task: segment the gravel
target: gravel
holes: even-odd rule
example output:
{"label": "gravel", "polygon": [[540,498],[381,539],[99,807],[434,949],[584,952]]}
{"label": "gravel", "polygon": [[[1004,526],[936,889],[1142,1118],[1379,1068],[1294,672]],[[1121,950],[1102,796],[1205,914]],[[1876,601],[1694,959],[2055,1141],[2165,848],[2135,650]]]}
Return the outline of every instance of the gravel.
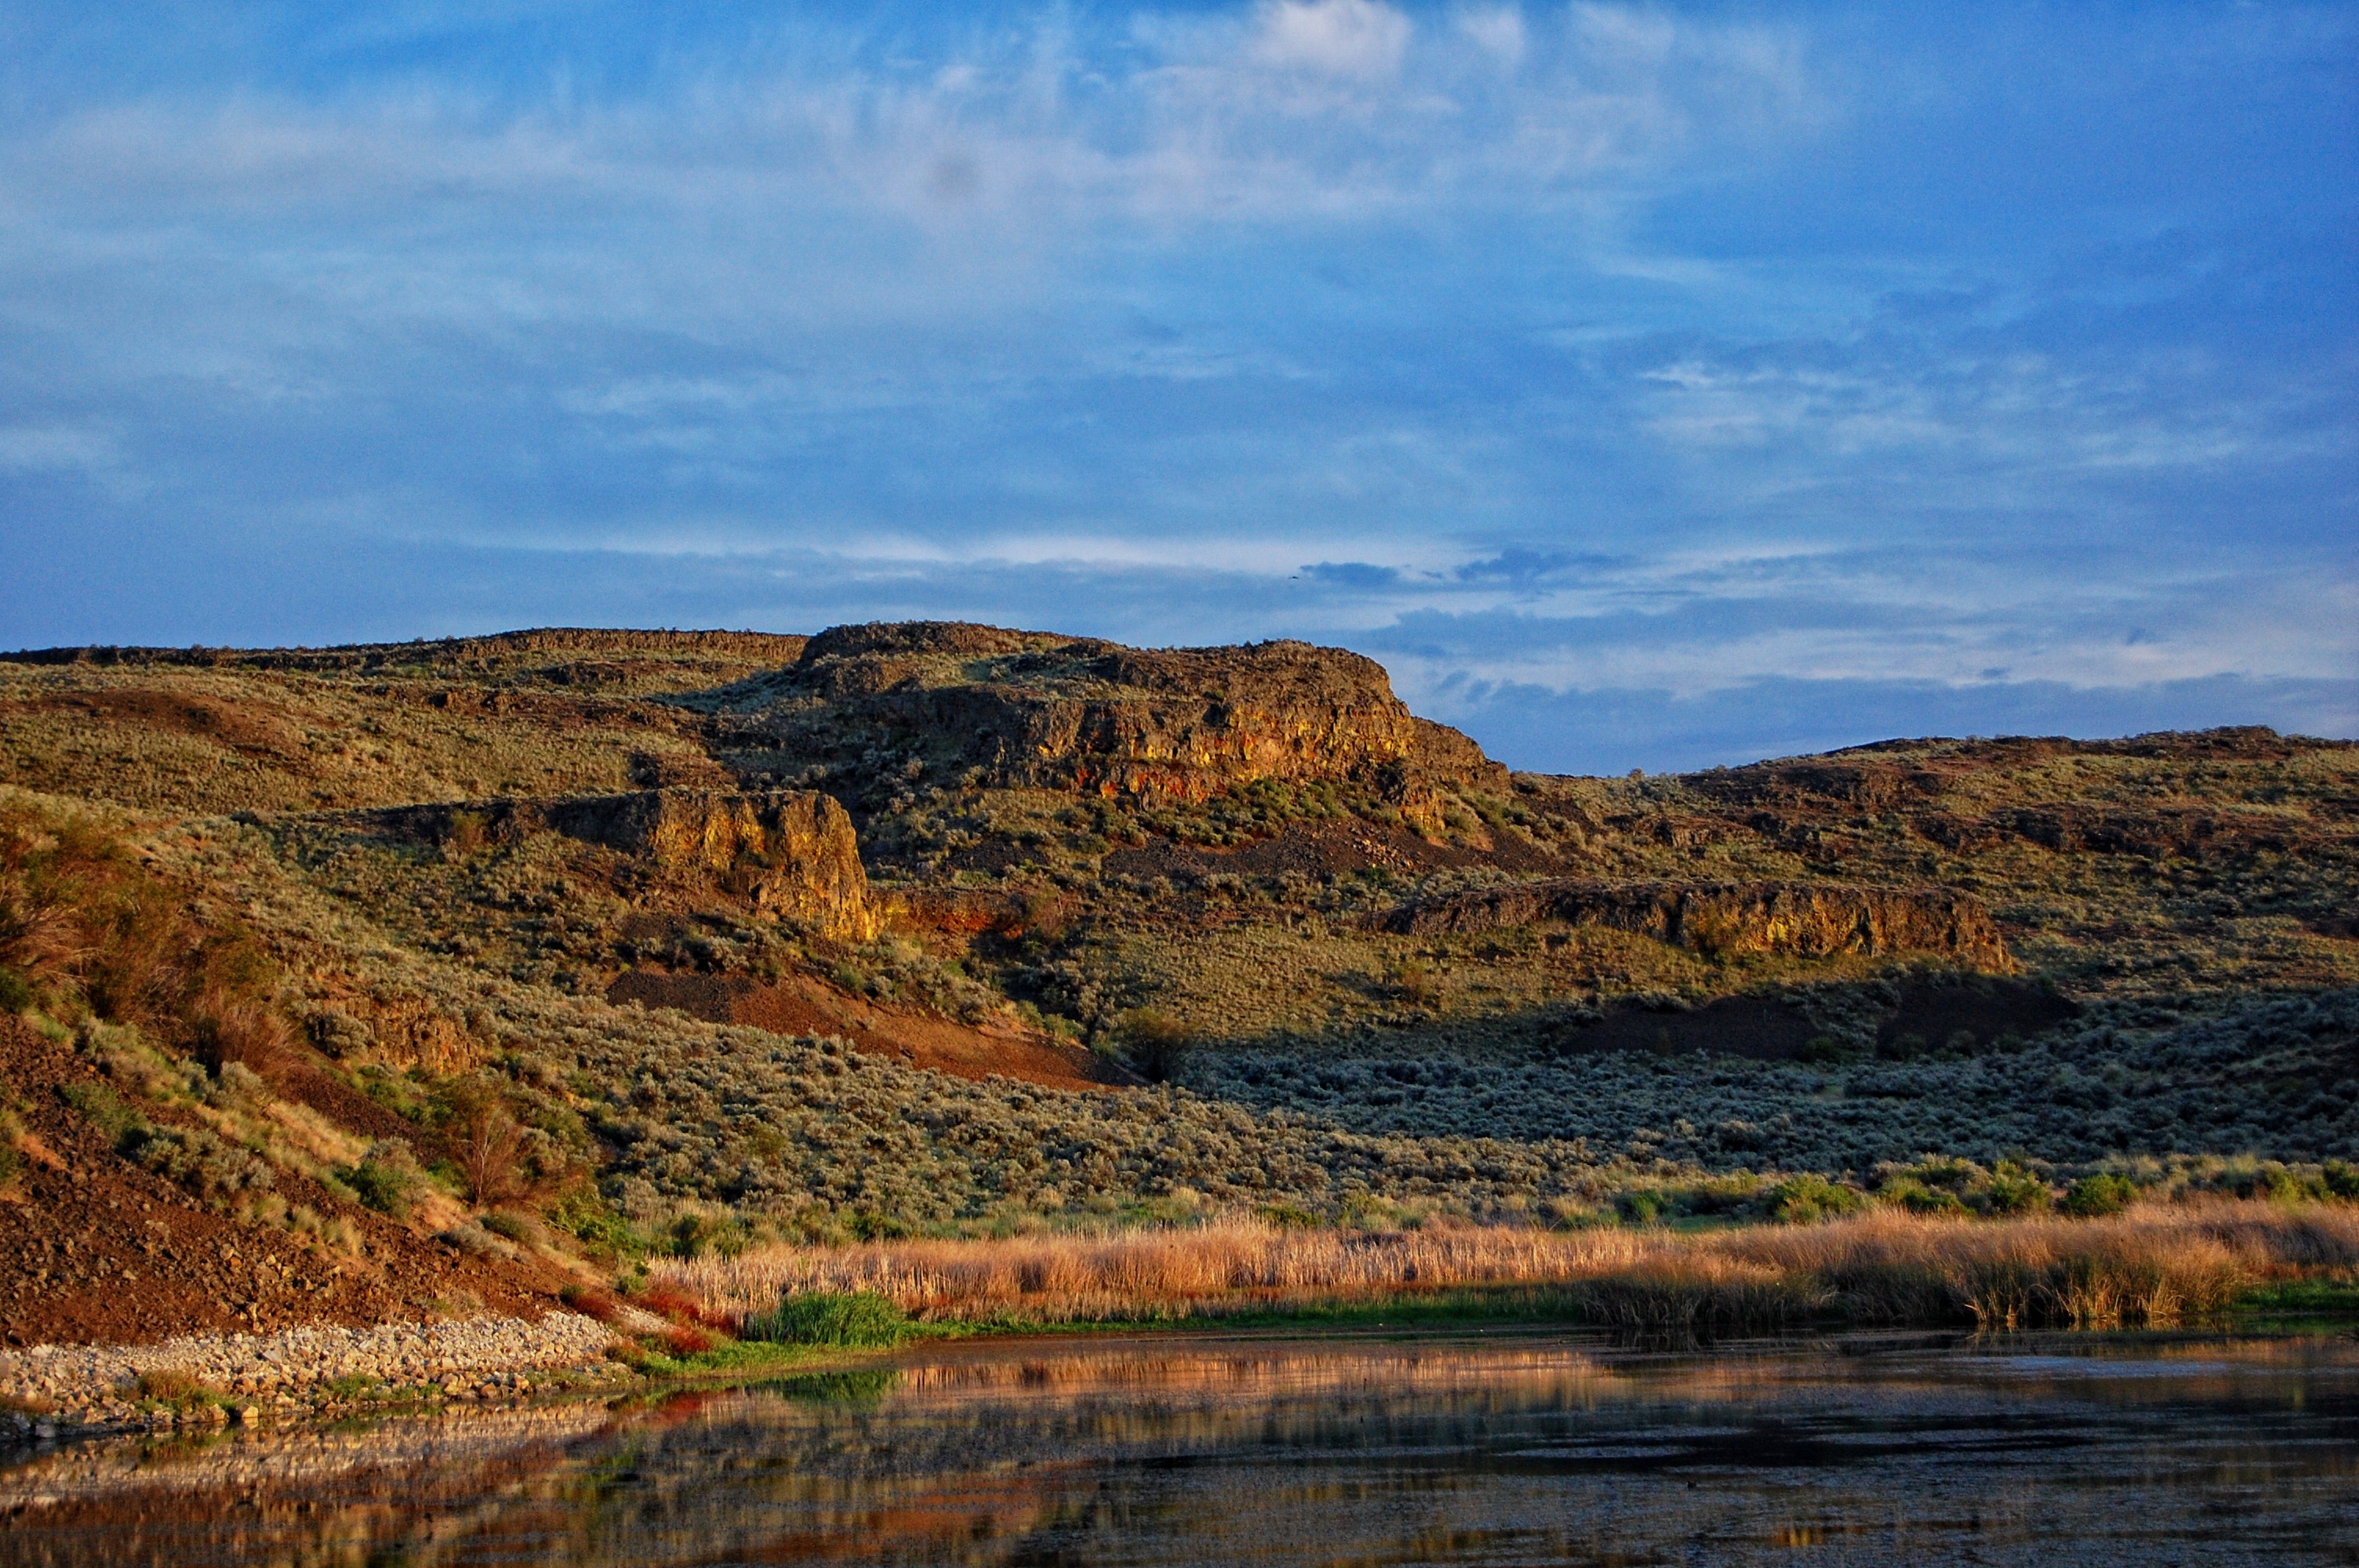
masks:
{"label": "gravel", "polygon": [[0,1437],[38,1438],[92,1429],[257,1422],[274,1415],[307,1413],[362,1397],[490,1400],[521,1399],[539,1389],[628,1376],[605,1358],[614,1334],[592,1317],[555,1311],[538,1321],[489,1317],[451,1322],[393,1324],[361,1329],[315,1325],[266,1336],[190,1336],[145,1346],[47,1346],[0,1353]]}

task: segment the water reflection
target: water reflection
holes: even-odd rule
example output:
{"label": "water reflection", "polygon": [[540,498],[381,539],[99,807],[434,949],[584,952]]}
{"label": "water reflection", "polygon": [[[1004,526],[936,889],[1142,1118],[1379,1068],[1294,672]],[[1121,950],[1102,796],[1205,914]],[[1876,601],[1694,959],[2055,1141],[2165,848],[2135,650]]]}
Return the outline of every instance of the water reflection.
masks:
{"label": "water reflection", "polygon": [[457,1419],[385,1422],[364,1431],[253,1435],[185,1446],[102,1445],[37,1457],[0,1471],[0,1561],[28,1563],[705,1563],[840,1560],[1012,1564],[1803,1562],[2359,1563],[2359,1346],[2257,1342],[1998,1350],[1819,1348],[1651,1357],[1552,1336],[1393,1341],[1149,1340],[969,1345],[909,1356],[897,1365],[621,1410],[573,1407]]}

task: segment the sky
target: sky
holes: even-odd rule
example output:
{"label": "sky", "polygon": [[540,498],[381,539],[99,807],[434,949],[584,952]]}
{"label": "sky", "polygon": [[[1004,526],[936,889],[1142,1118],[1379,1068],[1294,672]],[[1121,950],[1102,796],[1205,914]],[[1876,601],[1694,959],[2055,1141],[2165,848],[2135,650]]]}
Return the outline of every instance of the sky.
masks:
{"label": "sky", "polygon": [[1209,5],[637,5],[509,0],[0,5],[0,643],[314,644],[570,624],[810,630],[865,619],[967,619],[1172,646],[1299,636],[1378,658],[1405,698],[1517,767],[1663,772],[1928,734],[2117,734],[2234,723],[2359,735],[2359,5],[1509,5],[1290,0]]}

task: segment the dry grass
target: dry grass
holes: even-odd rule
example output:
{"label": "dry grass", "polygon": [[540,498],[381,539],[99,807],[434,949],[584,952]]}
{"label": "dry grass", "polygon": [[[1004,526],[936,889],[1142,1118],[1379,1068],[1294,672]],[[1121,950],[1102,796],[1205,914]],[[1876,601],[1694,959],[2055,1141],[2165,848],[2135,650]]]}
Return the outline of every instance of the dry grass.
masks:
{"label": "dry grass", "polygon": [[794,1292],[875,1291],[930,1321],[1024,1320],[1048,1322],[1222,1315],[1501,1288],[1546,1289],[1585,1319],[1638,1329],[1774,1329],[1832,1314],[1883,1325],[1973,1322],[1987,1328],[2169,1326],[2217,1314],[2250,1284],[2359,1265],[2359,1206],[2212,1203],[2144,1206],[2107,1220],[2035,1218],[1986,1222],[1880,1211],[1818,1225],[1688,1235],[1622,1229],[1562,1233],[1468,1227],[1388,1233],[1281,1229],[1245,1220],[1110,1236],[887,1242],[844,1248],[779,1247],[656,1266],[658,1285],[696,1302],[708,1321],[736,1321]]}

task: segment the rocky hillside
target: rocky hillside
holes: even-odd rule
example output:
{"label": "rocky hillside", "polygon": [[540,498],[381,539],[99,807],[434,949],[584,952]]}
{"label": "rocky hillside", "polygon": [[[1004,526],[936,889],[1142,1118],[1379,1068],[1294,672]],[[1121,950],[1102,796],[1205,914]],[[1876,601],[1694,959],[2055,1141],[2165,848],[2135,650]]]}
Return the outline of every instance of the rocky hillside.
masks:
{"label": "rocky hillside", "polygon": [[963,624],[838,627],[811,637],[568,631],[326,650],[55,650],[0,658],[0,1000],[7,1011],[0,1212],[25,1271],[0,1280],[10,1332],[127,1334],[125,1314],[192,1327],[310,1311],[359,1321],[447,1290],[520,1301],[627,1277],[632,1259],[765,1234],[825,1237],[1184,1214],[1243,1203],[1325,1221],[1454,1211],[1585,1224],[1627,1202],[1743,1207],[1794,1170],[1984,1203],[2000,1162],[2054,1179],[2107,1163],[2151,1182],[2298,1185],[2359,1152],[2359,748],[2246,729],[2112,741],[1919,740],[1662,779],[1510,774],[1464,736],[1411,715],[1371,661],[1299,643],[1167,651]]}

